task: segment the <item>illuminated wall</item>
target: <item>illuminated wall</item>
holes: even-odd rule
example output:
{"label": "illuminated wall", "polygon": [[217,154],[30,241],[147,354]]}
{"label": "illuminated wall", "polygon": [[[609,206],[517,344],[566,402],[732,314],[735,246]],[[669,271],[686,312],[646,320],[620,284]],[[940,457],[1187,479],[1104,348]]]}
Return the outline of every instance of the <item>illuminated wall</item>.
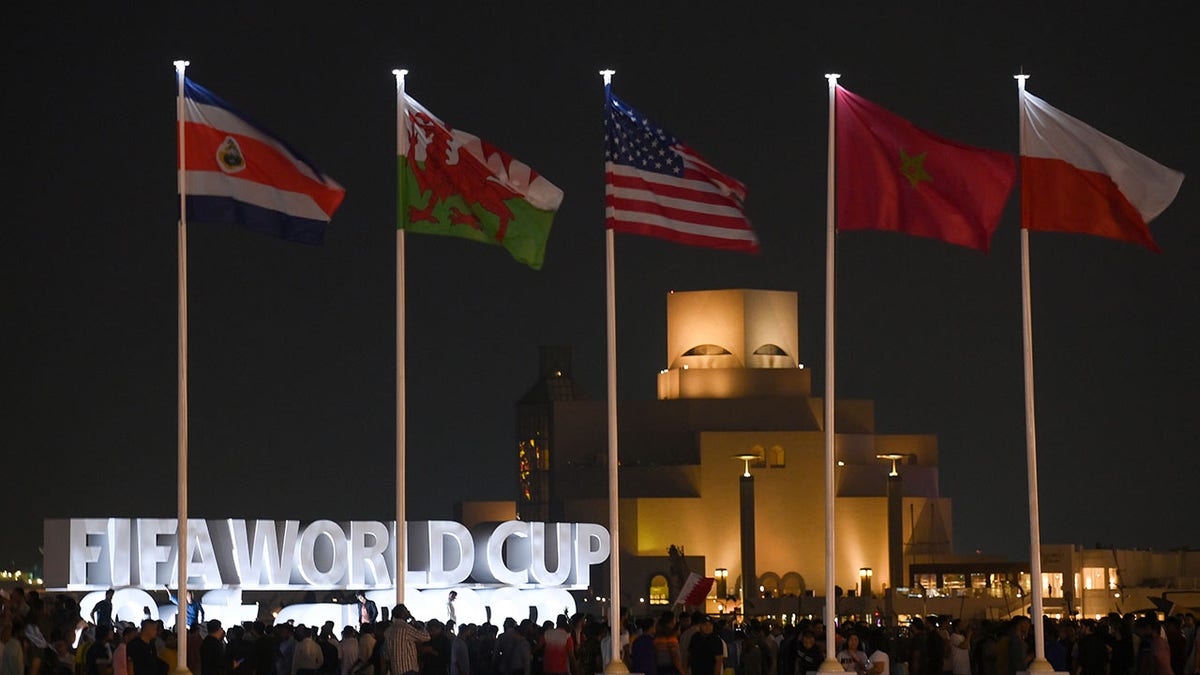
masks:
{"label": "illuminated wall", "polygon": [[[797,589],[797,575],[803,578],[803,588],[824,594],[824,400],[812,395],[810,372],[799,364],[797,296],[794,292],[736,289],[671,293],[667,299],[667,367],[658,373],[658,401],[621,401],[618,413],[620,428],[621,551],[628,557],[659,560],[672,545],[683,546],[689,559],[701,560],[706,575],[725,567],[730,590],[740,574],[739,503],[738,477],[742,466],[730,457],[748,452],[762,457],[751,470],[755,478],[756,574],[788,580],[787,587]],[[891,465],[876,458],[877,453],[901,453],[904,563],[937,561],[951,552],[950,500],[939,497],[936,436],[926,434],[877,435],[873,401],[838,399],[836,455],[843,465],[835,471],[837,585],[848,591],[857,587],[860,568],[872,568],[872,591],[907,582],[889,579],[887,543],[887,475]],[[606,405],[603,401],[559,400],[549,402],[555,461],[550,465],[552,507],[569,518],[606,519],[607,459]],[[650,589],[641,572],[622,578],[624,592],[634,603]]]}
{"label": "illuminated wall", "polygon": [[[764,455],[764,460],[750,469],[756,480],[756,571],[759,576],[772,571],[781,577],[790,571],[801,574],[807,588],[821,590],[824,586],[823,432],[701,432],[700,499],[644,498],[637,500],[637,552],[639,555],[656,555],[673,544],[683,545],[689,553],[703,555],[709,576],[716,568],[728,568],[731,583],[740,573],[738,476],[741,474],[741,462],[731,459],[733,455],[747,452]],[[873,590],[893,585],[888,575],[885,479],[889,466],[874,459],[873,452],[867,464],[847,465],[836,469],[835,477],[854,469],[878,474],[879,491],[872,496],[837,496],[835,530],[837,576],[834,583],[848,590],[858,584],[859,568],[873,568]],[[920,553],[918,562],[950,553],[950,499],[940,497],[907,497],[903,500],[903,539],[907,551]],[[876,436],[838,436],[838,457],[861,454],[861,448],[876,443]],[[858,446],[860,453],[843,452],[842,446]]]}

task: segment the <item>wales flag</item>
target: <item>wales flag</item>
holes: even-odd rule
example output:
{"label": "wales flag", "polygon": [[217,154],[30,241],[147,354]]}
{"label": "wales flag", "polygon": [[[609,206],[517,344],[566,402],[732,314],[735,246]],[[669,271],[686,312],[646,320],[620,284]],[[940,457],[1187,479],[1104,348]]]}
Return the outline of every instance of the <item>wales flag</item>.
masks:
{"label": "wales flag", "polygon": [[504,246],[515,259],[535,269],[541,268],[553,217],[563,198],[563,192],[525,164],[471,134],[451,128],[406,94],[405,130],[408,137],[408,155],[398,157],[399,193],[398,227],[414,232],[454,236]]}

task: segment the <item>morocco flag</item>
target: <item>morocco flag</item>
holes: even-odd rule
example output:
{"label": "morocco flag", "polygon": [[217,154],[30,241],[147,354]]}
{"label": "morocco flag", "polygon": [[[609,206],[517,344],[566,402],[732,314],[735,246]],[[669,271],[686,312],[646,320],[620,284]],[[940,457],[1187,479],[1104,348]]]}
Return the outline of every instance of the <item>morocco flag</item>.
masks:
{"label": "morocco flag", "polygon": [[1037,231],[1060,231],[1091,234],[1141,244],[1155,251],[1159,250],[1151,237],[1147,223],[1160,214],[1175,198],[1184,177],[1182,173],[1164,166],[1026,92],[1021,93],[1022,227]]}
{"label": "morocco flag", "polygon": [[838,86],[836,93],[836,145],[837,223],[839,230],[887,230],[936,239],[986,252],[1015,179],[1015,163],[1011,155],[957,143],[921,129],[889,111]]}
{"label": "morocco flag", "polygon": [[398,227],[414,232],[448,235],[504,246],[515,259],[535,269],[541,268],[553,217],[563,198],[563,192],[525,164],[471,134],[450,128],[411,97],[406,97],[407,112],[404,129],[408,137],[408,156],[399,156],[399,202]]}

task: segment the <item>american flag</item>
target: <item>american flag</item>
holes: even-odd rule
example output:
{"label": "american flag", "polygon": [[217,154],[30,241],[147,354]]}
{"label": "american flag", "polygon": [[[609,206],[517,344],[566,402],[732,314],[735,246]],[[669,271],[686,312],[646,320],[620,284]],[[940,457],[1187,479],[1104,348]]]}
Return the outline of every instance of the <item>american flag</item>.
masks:
{"label": "american flag", "polygon": [[606,153],[606,211],[607,227],[616,231],[652,236],[690,245],[753,252],[759,251],[757,239],[744,212],[745,186],[735,179],[720,172],[672,134],[615,97],[609,89],[607,93],[605,131]]}

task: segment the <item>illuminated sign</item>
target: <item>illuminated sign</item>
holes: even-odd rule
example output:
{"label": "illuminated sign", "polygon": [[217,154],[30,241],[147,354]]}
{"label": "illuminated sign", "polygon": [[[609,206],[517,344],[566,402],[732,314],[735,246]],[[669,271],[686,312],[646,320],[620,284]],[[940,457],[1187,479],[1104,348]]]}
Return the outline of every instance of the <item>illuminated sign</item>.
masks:
{"label": "illuminated sign", "polygon": [[[546,618],[576,606],[569,591],[588,588],[592,566],[607,561],[611,547],[608,529],[592,523],[535,523],[516,521],[483,524],[470,529],[454,521],[416,521],[407,523],[405,602],[417,617],[438,618],[447,613],[448,589],[457,590],[456,619],[481,623],[489,612],[494,623],[507,617],[525,618],[531,607]],[[303,526],[296,520],[188,519],[188,588],[199,592],[207,615],[239,620],[257,613],[255,605],[241,605],[241,591],[362,589],[380,606],[389,606],[394,598],[396,524],[377,521],[335,522],[321,519]],[[80,604],[85,615],[108,588],[119,588],[118,618],[137,621],[146,607],[172,625],[176,608],[155,605],[146,591],[178,586],[176,519],[84,518],[44,521],[45,586],[52,590],[91,591]],[[338,626],[358,623],[353,604],[317,604],[287,606],[276,620],[334,621]]]}
{"label": "illuminated sign", "polygon": [[[394,524],[375,521],[335,522],[321,519],[303,526],[296,520],[188,519],[188,587],[197,590],[238,587],[242,590],[379,589],[394,587]],[[590,567],[606,561],[610,552],[610,535],[604,527],[589,523],[534,523],[519,521],[482,524],[471,530],[453,520],[408,522],[405,585],[417,588],[448,588],[463,584],[541,588],[585,589],[590,583]],[[175,519],[85,519],[45,520],[45,586],[57,590],[95,590],[130,586],[148,589],[177,586],[177,525]]]}

